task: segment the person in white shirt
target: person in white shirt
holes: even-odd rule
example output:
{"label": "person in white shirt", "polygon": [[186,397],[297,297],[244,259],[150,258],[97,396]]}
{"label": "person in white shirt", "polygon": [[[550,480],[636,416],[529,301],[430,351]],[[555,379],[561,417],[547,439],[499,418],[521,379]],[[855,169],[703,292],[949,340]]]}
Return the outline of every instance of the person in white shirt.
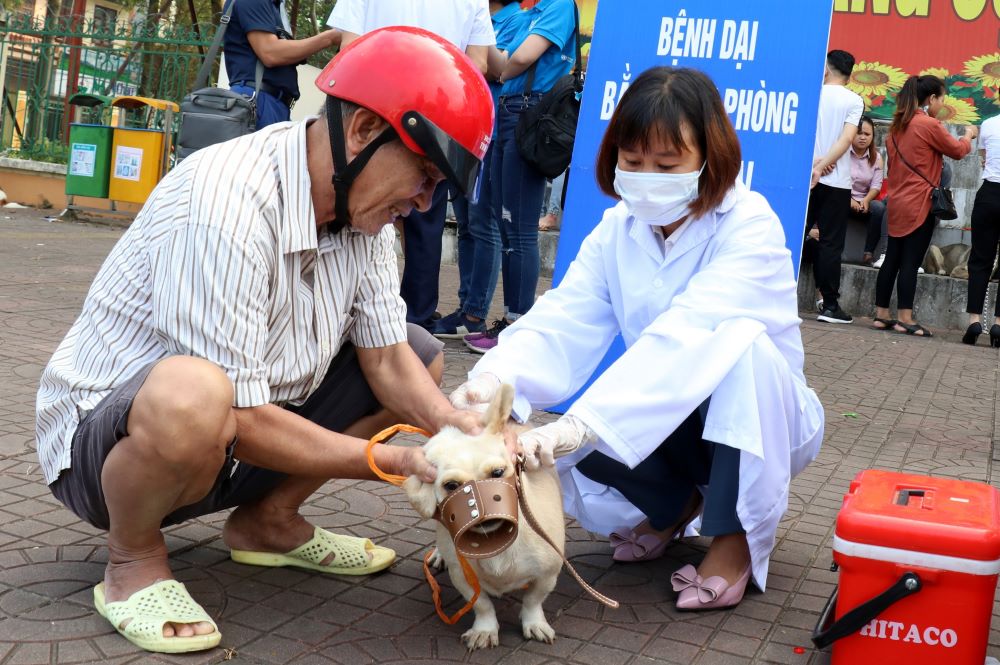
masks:
{"label": "person in white shirt", "polygon": [[862,98],[845,87],[855,64],[854,57],[845,51],[833,50],[828,53],[820,101],[811,182],[812,187],[808,207],[806,229],[818,228],[819,238],[813,269],[816,285],[822,294],[823,308],[816,320],[831,323],[852,323],[854,319],[839,306],[841,267],[852,188],[851,163],[848,151],[857,132],[864,107]]}
{"label": "person in white shirt", "polygon": [[[328,25],[342,32],[342,45],[346,46],[366,32],[390,25],[404,25],[423,28],[450,41],[467,54],[485,75],[491,46],[495,50],[496,39],[487,0],[338,0],[328,19]],[[417,211],[403,219],[400,228],[405,259],[401,283],[401,294],[407,306],[407,321],[430,329],[434,328],[439,291],[439,278],[443,235],[450,188],[443,182],[435,193],[430,210],[423,212]]]}
{"label": "person in white shirt", "polygon": [[602,191],[619,199],[585,240],[562,281],[501,334],[501,343],[486,353],[450,399],[460,408],[482,408],[505,382],[515,388],[514,414],[523,422],[533,409],[561,404],[582,389],[619,333],[627,350],[604,370],[559,420],[519,435],[518,444],[529,466],[558,464],[567,510],[588,530],[610,535],[616,561],[655,559],[700,514],[700,533],[714,538],[700,566],[685,566],[671,577],[679,609],[693,610],[732,606],[739,603],[750,578],[763,590],[778,523],[786,509],[790,479],[817,456],[825,418],[816,394],[806,385],[793,265],[780,222],[764,198],[739,183],[740,145],[713,82],[698,70],[657,67],[640,74],[623,96],[606,130],[595,168]]}
{"label": "person in white shirt", "polygon": [[[421,328],[406,328],[390,224],[413,209],[426,209],[436,186],[447,176],[464,196],[473,193],[492,130],[492,99],[480,73],[454,45],[421,29],[397,27],[373,32],[339,53],[318,76],[317,86],[327,94],[324,117],[278,125],[198,151],[163,179],[100,269],[79,316],[43,372],[37,399],[38,454],[52,493],[81,519],[108,533],[109,556],[103,582],[94,589],[95,608],[130,642],[149,651],[172,653],[210,649],[222,639],[218,627],[171,573],[161,528],[232,507],[222,535],[235,562],[355,575],[386,569],[396,554],[365,539],[333,533],[309,523],[298,509],[328,478],[374,478],[366,460],[366,439],[393,422],[409,422],[434,432],[447,425],[477,433],[479,418],[453,408],[438,388],[443,364],[439,343]],[[378,446],[374,451],[378,467],[433,480],[436,472],[416,448]]]}
{"label": "person in white shirt", "polygon": [[[966,311],[969,315],[969,326],[961,341],[974,346],[979,335],[983,333],[982,313],[989,280],[992,274],[1000,241],[1000,116],[995,116],[984,121],[979,130],[979,147],[983,168],[983,182],[976,196],[971,217],[971,251],[968,262],[968,291]],[[991,347],[1000,347],[1000,297],[996,303],[994,324],[988,329]]]}

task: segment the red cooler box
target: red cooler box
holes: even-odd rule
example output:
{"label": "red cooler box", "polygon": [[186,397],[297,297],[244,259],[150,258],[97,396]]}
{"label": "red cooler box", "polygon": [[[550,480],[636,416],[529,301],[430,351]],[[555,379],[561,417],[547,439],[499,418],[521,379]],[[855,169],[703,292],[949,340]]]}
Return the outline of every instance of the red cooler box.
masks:
{"label": "red cooler box", "polygon": [[820,647],[833,644],[832,665],[892,665],[984,665],[1000,561],[1000,492],[985,484],[873,470],[862,471],[851,484],[838,517],[834,541],[834,559],[840,570],[839,585],[824,611],[812,640]]}

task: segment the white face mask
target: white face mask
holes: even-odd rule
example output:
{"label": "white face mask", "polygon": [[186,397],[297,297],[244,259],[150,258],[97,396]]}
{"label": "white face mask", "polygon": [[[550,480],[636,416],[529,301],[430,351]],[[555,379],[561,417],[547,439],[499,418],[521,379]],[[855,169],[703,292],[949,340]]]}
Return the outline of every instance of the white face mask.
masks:
{"label": "white face mask", "polygon": [[704,169],[704,163],[698,171],[683,173],[666,173],[632,172],[624,171],[616,166],[614,189],[625,203],[630,214],[639,221],[650,225],[659,226],[671,224],[688,214],[689,204],[698,197],[699,178]]}

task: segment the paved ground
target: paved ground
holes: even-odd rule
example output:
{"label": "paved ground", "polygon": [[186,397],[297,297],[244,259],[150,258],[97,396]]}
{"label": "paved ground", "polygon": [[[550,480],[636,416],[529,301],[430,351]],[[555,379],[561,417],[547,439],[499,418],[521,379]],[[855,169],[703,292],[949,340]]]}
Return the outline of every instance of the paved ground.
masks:
{"label": "paved ground", "polygon": [[[997,437],[998,352],[962,346],[954,333],[927,340],[869,330],[861,319],[853,327],[804,323],[808,376],[827,409],[827,439],[819,459],[793,482],[789,511],[781,527],[766,594],[752,593],[733,611],[684,615],[674,611],[667,577],[683,561],[697,562],[705,546],[698,539],[673,546],[669,557],[646,565],[612,565],[607,543],[574,526],[568,533],[568,553],[597,588],[626,602],[621,610],[608,611],[589,599],[566,574],[545,606],[559,637],[553,645],[524,642],[517,627],[517,600],[500,600],[501,647],[467,655],[457,637],[471,619],[449,628],[436,619],[419,561],[432,541],[432,529],[419,521],[398,489],[373,482],[331,482],[309,503],[306,513],[317,524],[368,537],[399,551],[400,561],[384,574],[361,580],[243,566],[230,562],[219,536],[224,514],[168,530],[173,569],[219,622],[225,647],[199,655],[158,659],[133,649],[91,609],[91,587],[101,579],[105,555],[100,534],[77,521],[53,499],[45,487],[33,449],[33,407],[38,374],[77,313],[95,270],[122,231],[106,227],[45,221],[41,212],[0,210],[0,664],[116,662],[344,663],[458,662],[605,665],[788,663],[828,664],[829,657],[810,648],[809,633],[837,578],[830,570],[832,530],[843,492],[856,472],[872,466],[997,483],[994,444]],[[447,389],[454,388],[475,358],[456,343],[449,343]],[[444,268],[442,312],[454,305],[455,269]],[[991,653],[1000,655],[1000,632],[992,632]],[[456,597],[445,582],[451,609]]]}

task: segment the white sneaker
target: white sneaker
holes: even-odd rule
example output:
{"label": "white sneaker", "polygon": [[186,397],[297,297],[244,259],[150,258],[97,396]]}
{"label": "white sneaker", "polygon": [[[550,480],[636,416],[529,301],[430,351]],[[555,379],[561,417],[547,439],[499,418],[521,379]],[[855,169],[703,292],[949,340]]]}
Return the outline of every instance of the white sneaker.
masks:
{"label": "white sneaker", "polygon": [[918,267],[917,272],[919,274],[924,274],[925,272],[923,268],[922,267]]}
{"label": "white sneaker", "polygon": [[818,299],[815,301],[816,311],[818,312],[822,312],[824,308],[824,306],[823,308],[824,303],[823,299]]}
{"label": "white sneaker", "polygon": [[885,254],[882,254],[877,260],[873,262],[872,267],[877,268],[881,268],[885,259]]}

